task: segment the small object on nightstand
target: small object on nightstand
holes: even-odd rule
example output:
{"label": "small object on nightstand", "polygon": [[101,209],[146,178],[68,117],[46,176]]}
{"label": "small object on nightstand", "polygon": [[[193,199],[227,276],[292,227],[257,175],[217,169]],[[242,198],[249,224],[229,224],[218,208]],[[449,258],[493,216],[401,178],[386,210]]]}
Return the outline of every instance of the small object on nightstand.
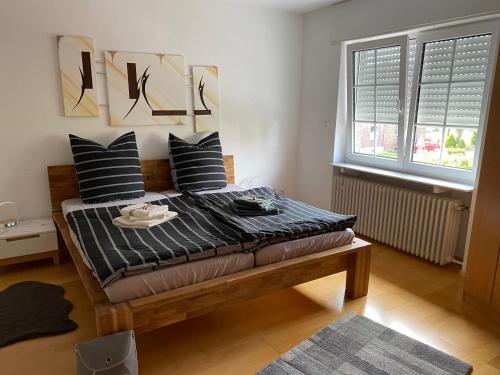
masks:
{"label": "small object on nightstand", "polygon": [[21,220],[15,226],[0,231],[0,266],[24,262],[39,259],[52,258],[55,265],[59,265],[59,254],[57,238],[55,226],[51,218],[42,219]]}
{"label": "small object on nightstand", "polygon": [[0,221],[0,228],[6,229],[11,228],[17,225],[17,221],[14,219],[6,219],[8,220],[4,220]]}
{"label": "small object on nightstand", "polygon": [[[8,208],[11,208],[11,211],[15,211],[15,213],[12,213],[12,212],[8,214],[8,218],[4,218],[3,214],[0,217],[0,232],[5,229],[11,228],[14,226],[16,226],[19,221],[19,210],[17,206],[14,202],[2,202],[0,205],[1,211],[9,211]],[[13,219],[12,216],[16,216]]]}

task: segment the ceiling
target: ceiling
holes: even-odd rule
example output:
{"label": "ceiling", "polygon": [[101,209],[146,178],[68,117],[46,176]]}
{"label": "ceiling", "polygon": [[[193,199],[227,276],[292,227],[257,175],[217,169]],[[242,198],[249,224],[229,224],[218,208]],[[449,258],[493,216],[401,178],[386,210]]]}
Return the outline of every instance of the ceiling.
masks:
{"label": "ceiling", "polygon": [[277,9],[287,11],[299,13],[304,13],[330,5],[346,1],[348,0],[229,0],[229,1],[243,4],[251,6],[255,6],[269,8]]}

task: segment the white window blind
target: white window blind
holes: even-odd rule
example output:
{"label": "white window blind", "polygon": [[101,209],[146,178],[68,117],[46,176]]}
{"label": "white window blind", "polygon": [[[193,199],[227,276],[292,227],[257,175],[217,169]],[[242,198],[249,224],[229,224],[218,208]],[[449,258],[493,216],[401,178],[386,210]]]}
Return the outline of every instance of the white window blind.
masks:
{"label": "white window blind", "polygon": [[354,71],[353,84],[353,139],[354,153],[385,158],[398,159],[398,130],[400,118],[400,65],[401,45],[352,52],[353,54]]}
{"label": "white window blind", "polygon": [[488,57],[490,52],[491,34],[486,34],[423,43],[421,59],[421,65],[415,117],[412,122],[414,126],[413,130],[412,157],[413,162],[471,170],[473,165],[485,85],[488,68]]}

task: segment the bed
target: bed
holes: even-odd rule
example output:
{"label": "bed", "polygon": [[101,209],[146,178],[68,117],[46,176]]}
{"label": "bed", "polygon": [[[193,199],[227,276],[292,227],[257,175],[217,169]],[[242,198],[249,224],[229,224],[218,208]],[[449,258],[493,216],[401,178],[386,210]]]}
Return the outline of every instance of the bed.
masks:
{"label": "bed", "polygon": [[[172,267],[168,272],[177,274],[168,288],[149,293],[143,289],[133,290],[133,277],[145,278],[142,276],[126,276],[121,284],[113,282],[114,292],[102,287],[86,263],[63,212],[62,202],[79,197],[78,185],[74,165],[48,167],[48,173],[53,216],[57,229],[60,251],[69,253],[75,265],[96,313],[97,335],[104,335],[127,329],[134,329],[138,334],[208,312],[218,308],[346,270],[346,297],[353,298],[365,296],[368,290],[371,244],[355,237],[351,243],[338,247],[339,239],[330,238],[332,248],[318,252],[310,251],[319,244],[309,241],[306,245],[297,243],[273,244],[267,252],[228,254],[229,261],[220,256]],[[168,160],[148,160],[140,162],[146,191],[151,192],[164,192],[163,195],[174,194]],[[202,269],[220,269],[220,262],[227,262],[232,268],[227,272],[200,278],[200,283],[182,279],[183,275],[195,272],[188,267],[200,267],[197,272]],[[234,183],[234,171],[233,156],[226,155],[224,161],[228,183]],[[296,255],[305,248],[309,248],[302,257]],[[135,294],[131,295],[123,292],[130,290]],[[201,266],[196,262],[208,262]]]}

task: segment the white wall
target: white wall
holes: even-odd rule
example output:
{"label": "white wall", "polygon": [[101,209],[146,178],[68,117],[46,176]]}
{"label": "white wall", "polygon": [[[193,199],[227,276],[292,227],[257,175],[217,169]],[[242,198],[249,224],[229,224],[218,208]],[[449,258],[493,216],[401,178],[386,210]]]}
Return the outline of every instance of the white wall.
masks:
{"label": "white wall", "polygon": [[49,0],[2,0],[0,4],[0,159],[0,201],[9,200],[19,202],[22,215],[27,218],[45,216],[50,213],[46,166],[73,163],[67,137],[71,133],[106,143],[123,133],[134,129],[137,133],[141,159],[167,158],[167,139],[169,131],[181,137],[193,137],[193,124],[182,126],[160,126],[112,128],[108,126],[107,110],[99,118],[63,118],[55,34],[86,35],[94,38],[100,60],[103,50],[180,53],[185,56],[186,64],[211,64],[219,66],[221,74],[222,140],[225,153],[235,154],[237,181],[258,177],[254,182],[279,187],[294,195],[296,183],[297,148],[299,125],[302,42],[302,16],[278,11],[249,8],[216,0]]}
{"label": "white wall", "polygon": [[312,204],[325,208],[330,208],[331,196],[332,168],[328,163],[332,162],[335,123],[336,119],[341,48],[340,41],[354,39],[386,33],[429,23],[486,12],[500,11],[500,0],[351,0],[307,14],[304,19],[304,35],[301,118],[298,179],[297,193],[299,198]]}

